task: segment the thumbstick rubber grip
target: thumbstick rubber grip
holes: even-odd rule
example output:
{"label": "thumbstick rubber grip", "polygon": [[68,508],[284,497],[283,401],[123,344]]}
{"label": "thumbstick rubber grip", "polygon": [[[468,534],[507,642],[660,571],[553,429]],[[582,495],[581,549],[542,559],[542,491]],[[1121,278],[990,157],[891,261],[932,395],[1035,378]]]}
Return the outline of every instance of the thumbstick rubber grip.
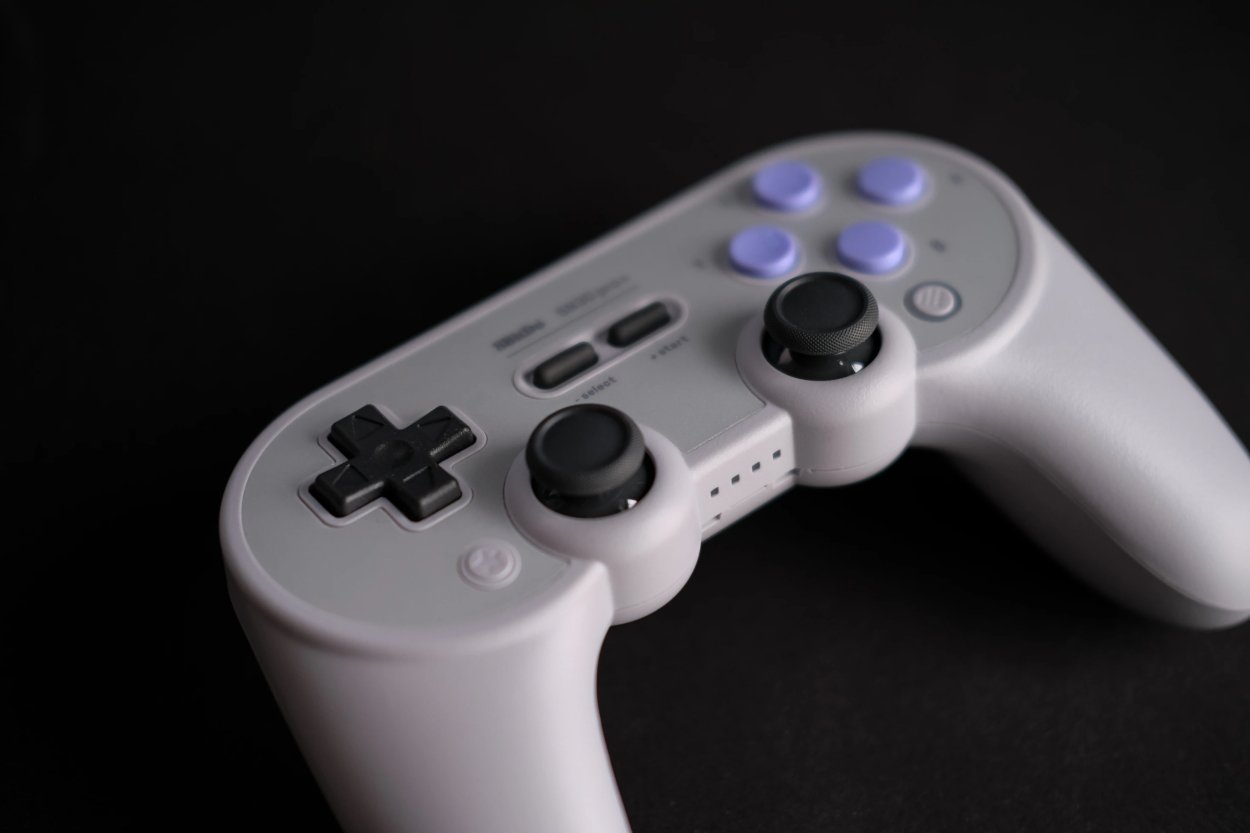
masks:
{"label": "thumbstick rubber grip", "polygon": [[769,298],[764,312],[765,326],[769,334],[778,344],[794,353],[806,356],[826,356],[844,353],[866,342],[876,329],[878,321],[877,302],[869,290],[860,282],[848,276],[830,272],[813,272],[796,277],[781,285]]}
{"label": "thumbstick rubber grip", "polygon": [[866,286],[849,276],[831,272],[814,272],[798,276],[782,284],[768,299],[764,313],[765,333],[762,346],[766,359],[780,371],[794,377],[814,381],[828,381],[846,377],[858,372],[871,363],[880,349],[881,337],[877,327],[879,314],[876,300]]}
{"label": "thumbstick rubber grip", "polygon": [[544,419],[531,434],[526,449],[526,460],[538,495],[549,507],[565,513],[581,516],[598,516],[628,508],[649,485],[645,444],[640,430],[631,418],[619,410],[605,405],[574,405],[555,412]]}

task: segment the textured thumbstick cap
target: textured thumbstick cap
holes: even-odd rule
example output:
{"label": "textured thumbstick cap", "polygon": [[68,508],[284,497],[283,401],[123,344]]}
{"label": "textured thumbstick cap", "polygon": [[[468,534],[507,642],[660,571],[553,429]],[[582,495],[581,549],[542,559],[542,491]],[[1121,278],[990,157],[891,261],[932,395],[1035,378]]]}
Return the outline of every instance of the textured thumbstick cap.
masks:
{"label": "textured thumbstick cap", "polygon": [[590,497],[613,492],[629,484],[644,466],[645,446],[641,431],[631,418],[619,410],[603,405],[573,405],[549,415],[533,431],[526,447],[526,461],[536,485],[543,491],[570,498]]}
{"label": "textured thumbstick cap", "polygon": [[844,353],[868,341],[876,329],[878,321],[878,307],[875,299],[867,288],[857,280],[839,273],[814,272],[798,276],[781,285],[770,297],[765,308],[764,319],[767,332],[775,342],[794,353],[806,356],[829,356]]}

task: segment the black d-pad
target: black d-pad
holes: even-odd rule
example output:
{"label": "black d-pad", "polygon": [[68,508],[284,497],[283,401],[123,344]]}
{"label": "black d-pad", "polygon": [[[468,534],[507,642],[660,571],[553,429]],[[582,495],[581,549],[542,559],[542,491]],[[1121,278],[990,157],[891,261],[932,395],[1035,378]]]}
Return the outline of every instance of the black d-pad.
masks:
{"label": "black d-pad", "polygon": [[374,405],[367,405],[334,423],[329,436],[332,442],[349,460],[317,476],[309,491],[333,514],[342,518],[380,497],[386,497],[414,522],[425,519],[457,500],[462,495],[457,481],[440,467],[439,463],[472,445],[476,440],[472,430],[445,407],[439,406],[404,429],[396,428]]}

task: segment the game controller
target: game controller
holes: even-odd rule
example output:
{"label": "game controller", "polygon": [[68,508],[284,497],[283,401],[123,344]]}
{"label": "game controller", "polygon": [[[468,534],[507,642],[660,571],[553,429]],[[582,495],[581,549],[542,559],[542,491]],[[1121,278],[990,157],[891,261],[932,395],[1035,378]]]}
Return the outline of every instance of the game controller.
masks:
{"label": "game controller", "polygon": [[244,454],[225,492],[220,525],[231,599],[274,693],[330,805],[346,830],[496,833],[622,833],[629,830],[600,728],[595,689],[597,657],[608,626],[643,617],[669,601],[690,577],[702,541],[795,485],[834,486],[870,478],[912,444],[946,451],[1003,509],[1072,571],[1131,609],[1187,627],[1220,628],[1250,617],[1250,461],[1239,441],[1183,371],[998,171],[962,150],[920,137],[865,133],[820,137],[777,147],[735,165],[613,233],[324,388],[278,417]]}

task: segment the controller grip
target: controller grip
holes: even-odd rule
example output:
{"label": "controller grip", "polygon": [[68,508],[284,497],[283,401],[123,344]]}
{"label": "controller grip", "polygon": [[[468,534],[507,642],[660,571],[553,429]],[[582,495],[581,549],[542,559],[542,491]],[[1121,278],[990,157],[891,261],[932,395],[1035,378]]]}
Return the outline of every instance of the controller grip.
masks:
{"label": "controller grip", "polygon": [[1223,627],[1250,617],[1250,459],[1234,434],[1193,382],[1112,293],[1044,222],[1036,219],[1039,264],[1007,326],[973,348],[950,352],[919,371],[919,416],[916,443],[948,452],[1002,508],[1071,570],[1124,605],[1166,621],[1194,627]]}
{"label": "controller grip", "polygon": [[231,581],[231,594],[239,616],[296,740],[344,830],[354,833],[630,833],[601,731],[596,696],[596,662],[614,611],[606,574],[599,565],[572,565],[579,577],[559,589],[544,607],[502,629],[478,631],[462,641],[440,640],[442,649],[426,647],[407,655],[326,644],[268,616]]}

